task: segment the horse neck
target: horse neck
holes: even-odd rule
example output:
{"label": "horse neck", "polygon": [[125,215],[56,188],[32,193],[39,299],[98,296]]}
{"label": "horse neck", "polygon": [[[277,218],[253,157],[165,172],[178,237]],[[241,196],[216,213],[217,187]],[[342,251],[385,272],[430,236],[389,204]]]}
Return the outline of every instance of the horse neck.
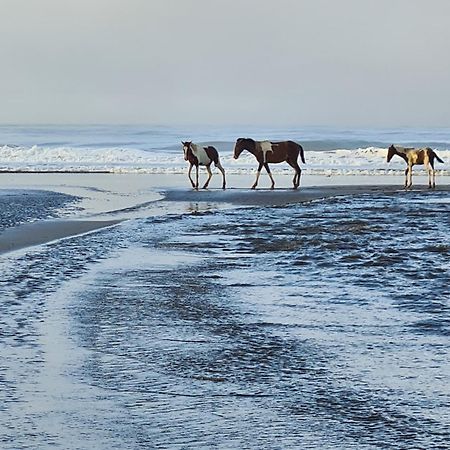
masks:
{"label": "horse neck", "polygon": [[399,150],[396,147],[396,154],[401,157],[404,161],[408,163],[408,157],[405,149],[403,148]]}
{"label": "horse neck", "polygon": [[245,148],[248,151],[255,156],[257,156],[256,145],[256,141],[252,140],[249,140],[250,145],[246,145]]}
{"label": "horse neck", "polygon": [[191,152],[195,155],[197,155],[199,151],[200,147],[197,144],[191,143],[190,148]]}

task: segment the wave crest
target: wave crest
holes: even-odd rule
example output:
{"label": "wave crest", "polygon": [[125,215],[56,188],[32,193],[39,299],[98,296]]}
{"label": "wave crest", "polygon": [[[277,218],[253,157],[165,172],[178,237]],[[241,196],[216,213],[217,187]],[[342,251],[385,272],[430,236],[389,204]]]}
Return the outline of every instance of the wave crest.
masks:
{"label": "wave crest", "polygon": [[[0,146],[0,171],[15,171],[40,172],[45,171],[72,172],[96,172],[101,171],[115,173],[185,173],[187,165],[183,158],[182,151],[152,150],[131,149],[115,147],[105,148],[43,147],[37,146],[26,147]],[[387,148],[368,147],[354,150],[343,149],[324,151],[305,151],[306,163],[302,168],[306,174],[329,175],[397,175],[404,172],[405,164],[400,158],[394,159],[389,165],[386,161]],[[256,168],[256,162],[253,156],[244,152],[238,160],[234,160],[231,151],[221,152],[221,161],[229,174],[253,173]],[[450,161],[450,150],[441,150],[437,153],[447,163],[435,165],[439,174],[449,175],[447,161]],[[274,173],[291,173],[291,168],[286,164],[273,165],[271,167]]]}

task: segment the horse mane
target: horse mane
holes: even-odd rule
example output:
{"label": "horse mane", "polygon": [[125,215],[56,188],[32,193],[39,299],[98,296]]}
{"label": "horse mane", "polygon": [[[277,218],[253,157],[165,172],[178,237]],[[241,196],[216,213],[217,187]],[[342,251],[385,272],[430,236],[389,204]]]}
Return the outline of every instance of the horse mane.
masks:
{"label": "horse mane", "polygon": [[[399,145],[394,144],[394,145],[391,146],[399,153],[401,153],[406,154],[408,150],[415,150],[415,148],[413,147],[406,147]],[[419,150],[421,150],[421,148],[416,149]]]}
{"label": "horse mane", "polygon": [[[237,143],[241,144],[246,145],[247,150],[252,151],[252,152],[256,150],[256,142],[254,139],[250,138],[239,138],[237,141]],[[248,148],[249,147],[251,148]]]}
{"label": "horse mane", "polygon": [[401,153],[405,153],[406,148],[403,146],[397,145],[396,144],[392,145],[397,152]]}

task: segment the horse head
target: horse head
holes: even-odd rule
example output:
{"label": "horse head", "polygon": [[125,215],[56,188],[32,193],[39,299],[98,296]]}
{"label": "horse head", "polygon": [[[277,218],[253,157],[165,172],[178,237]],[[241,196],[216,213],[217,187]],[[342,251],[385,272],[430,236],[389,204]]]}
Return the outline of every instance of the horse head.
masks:
{"label": "horse head", "polygon": [[192,141],[187,141],[185,142],[181,141],[181,142],[183,146],[184,158],[187,162],[188,160],[188,153],[190,149],[190,147],[192,143]]}
{"label": "horse head", "polygon": [[235,144],[234,151],[234,159],[238,159],[242,151],[246,150],[251,151],[255,146],[255,142],[253,139],[247,138],[238,138]]}
{"label": "horse head", "polygon": [[388,162],[390,162],[392,158],[396,153],[397,155],[397,150],[394,145],[392,145],[388,148],[387,161]]}

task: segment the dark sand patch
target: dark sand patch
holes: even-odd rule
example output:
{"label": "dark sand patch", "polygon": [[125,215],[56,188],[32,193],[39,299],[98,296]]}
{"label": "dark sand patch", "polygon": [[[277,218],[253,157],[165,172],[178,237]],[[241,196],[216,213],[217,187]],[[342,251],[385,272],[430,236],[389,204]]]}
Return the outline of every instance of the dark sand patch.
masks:
{"label": "dark sand patch", "polygon": [[103,221],[85,220],[53,220],[51,221],[41,221],[30,223],[7,229],[0,235],[0,254],[6,253],[32,246],[48,243],[59,239],[66,238],[86,233],[117,224],[121,220],[107,220]]}
{"label": "dark sand patch", "polygon": [[[267,189],[249,190],[251,189],[201,190],[198,191],[185,189],[170,190],[165,192],[165,200],[183,202],[203,202],[226,203],[249,206],[280,206],[292,203],[298,203],[345,195],[382,194],[399,192],[400,193],[406,193],[402,187],[397,185],[329,185],[325,186],[317,186],[305,187],[298,190],[288,189],[277,189],[273,190]],[[410,192],[418,192],[450,191],[450,185],[442,185],[437,187],[433,191],[424,186],[418,186],[413,188]]]}
{"label": "dark sand patch", "polygon": [[[289,204],[306,202],[340,196],[369,194],[378,195],[399,193],[406,196],[409,192],[421,192],[432,195],[434,191],[450,192],[450,185],[440,185],[434,190],[430,190],[425,186],[418,186],[407,192],[399,185],[325,185],[304,187],[298,190],[286,189],[261,189],[255,190],[239,188],[202,190],[198,191],[183,188],[169,189],[162,192],[165,201],[196,204],[194,203],[211,204],[216,208],[221,204],[229,204],[239,206],[281,206]],[[56,240],[86,233],[114,225],[122,221],[120,218],[113,220],[49,220],[30,223],[7,229],[0,235],[0,254],[36,245],[48,243]],[[158,209],[158,202],[154,204]]]}

